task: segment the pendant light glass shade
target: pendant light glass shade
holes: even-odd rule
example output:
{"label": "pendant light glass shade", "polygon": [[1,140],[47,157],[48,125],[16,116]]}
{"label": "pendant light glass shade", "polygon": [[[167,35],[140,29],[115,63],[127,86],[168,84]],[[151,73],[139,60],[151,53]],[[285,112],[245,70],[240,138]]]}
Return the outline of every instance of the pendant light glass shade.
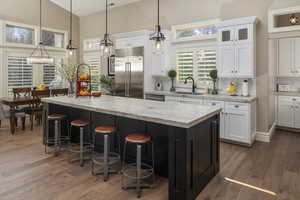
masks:
{"label": "pendant light glass shade", "polygon": [[50,56],[43,43],[42,38],[42,0],[40,0],[40,41],[38,45],[35,48],[31,54],[27,59],[27,63],[30,64],[54,64],[54,58],[50,57]]}
{"label": "pendant light glass shade", "polygon": [[150,35],[150,40],[156,41],[155,42],[155,46],[157,50],[160,50],[162,45],[162,43],[166,38],[162,32],[161,30],[160,21],[160,0],[158,0],[158,22],[155,28],[155,32],[154,33]]}
{"label": "pendant light glass shade", "polygon": [[108,32],[108,1],[106,0],[106,34],[105,32],[103,40],[101,40],[100,45],[101,55],[108,57],[112,55],[114,50],[114,46],[113,42],[110,38]]}
{"label": "pendant light glass shade", "polygon": [[69,56],[73,56],[76,52],[78,48],[77,49],[74,45],[73,47],[73,42],[72,38],[73,34],[72,35],[73,29],[72,30],[73,20],[73,0],[70,0],[70,31],[69,29],[70,33],[70,37],[69,35],[70,38],[68,44],[66,48],[68,52]]}

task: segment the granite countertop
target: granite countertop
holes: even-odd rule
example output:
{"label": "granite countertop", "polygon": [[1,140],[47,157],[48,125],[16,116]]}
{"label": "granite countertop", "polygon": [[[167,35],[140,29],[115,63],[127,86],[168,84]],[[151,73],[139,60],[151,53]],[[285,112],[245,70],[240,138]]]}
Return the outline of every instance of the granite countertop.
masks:
{"label": "granite countertop", "polygon": [[275,92],[275,95],[278,96],[289,96],[300,97],[300,92]]}
{"label": "granite countertop", "polygon": [[58,97],[46,98],[42,99],[42,102],[60,105],[108,114],[124,117],[156,123],[173,126],[185,128],[189,128],[221,112],[221,108],[212,106],[196,105],[192,105],[173,102],[160,102],[148,100],[140,99],[135,99],[122,97],[106,96],[105,95],[101,97],[81,97],[77,98],[71,97]]}
{"label": "granite countertop", "polygon": [[165,91],[146,91],[145,94],[163,95],[168,96],[186,97],[189,98],[196,98],[209,100],[226,101],[236,102],[243,103],[250,103],[257,100],[257,97],[250,96],[248,97],[237,96],[221,95],[212,95],[206,94],[200,95],[186,94],[182,94],[173,92]]}

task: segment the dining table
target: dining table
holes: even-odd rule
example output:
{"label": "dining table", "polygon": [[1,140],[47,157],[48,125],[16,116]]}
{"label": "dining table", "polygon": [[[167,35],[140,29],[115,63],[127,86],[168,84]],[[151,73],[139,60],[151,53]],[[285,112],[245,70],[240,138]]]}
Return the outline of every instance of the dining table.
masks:
{"label": "dining table", "polygon": [[11,134],[14,134],[16,129],[16,117],[15,115],[17,111],[18,113],[18,107],[23,106],[31,106],[36,100],[31,96],[28,96],[24,97],[4,97],[0,98],[0,103],[1,103],[9,107],[10,109],[10,130]]}

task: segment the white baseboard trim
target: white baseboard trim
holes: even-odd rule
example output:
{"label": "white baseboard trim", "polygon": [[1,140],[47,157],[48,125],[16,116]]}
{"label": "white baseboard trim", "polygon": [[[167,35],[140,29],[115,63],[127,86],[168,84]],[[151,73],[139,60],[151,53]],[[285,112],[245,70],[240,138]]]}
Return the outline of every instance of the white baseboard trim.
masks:
{"label": "white baseboard trim", "polygon": [[276,125],[275,121],[272,126],[268,132],[263,132],[257,131],[256,134],[256,141],[264,142],[269,143],[270,143],[272,138],[275,131]]}

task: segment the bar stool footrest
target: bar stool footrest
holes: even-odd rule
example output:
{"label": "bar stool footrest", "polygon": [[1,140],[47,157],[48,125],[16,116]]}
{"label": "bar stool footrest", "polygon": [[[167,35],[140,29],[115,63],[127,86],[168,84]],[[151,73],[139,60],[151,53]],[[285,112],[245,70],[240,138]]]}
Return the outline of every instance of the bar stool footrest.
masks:
{"label": "bar stool footrest", "polygon": [[[154,174],[154,170],[153,167],[147,164],[143,163],[141,165],[141,173],[146,175],[142,175],[141,177],[137,177],[136,173],[131,173],[136,175],[130,175],[130,172],[137,172],[136,165],[136,163],[131,163],[133,164],[128,164],[127,166],[123,168],[122,172],[125,177],[132,179],[145,179],[150,177]],[[130,168],[131,167],[133,168]]]}

